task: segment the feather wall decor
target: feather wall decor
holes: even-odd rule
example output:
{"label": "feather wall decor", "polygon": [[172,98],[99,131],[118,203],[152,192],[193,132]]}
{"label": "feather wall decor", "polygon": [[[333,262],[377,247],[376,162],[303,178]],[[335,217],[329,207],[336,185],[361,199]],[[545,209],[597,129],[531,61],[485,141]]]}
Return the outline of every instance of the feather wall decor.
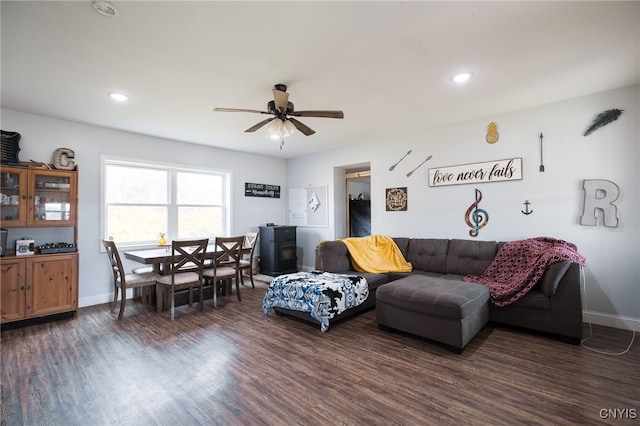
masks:
{"label": "feather wall decor", "polygon": [[599,128],[604,126],[618,119],[624,110],[616,109],[610,109],[599,114],[593,121],[590,127],[585,131],[584,136],[587,136]]}

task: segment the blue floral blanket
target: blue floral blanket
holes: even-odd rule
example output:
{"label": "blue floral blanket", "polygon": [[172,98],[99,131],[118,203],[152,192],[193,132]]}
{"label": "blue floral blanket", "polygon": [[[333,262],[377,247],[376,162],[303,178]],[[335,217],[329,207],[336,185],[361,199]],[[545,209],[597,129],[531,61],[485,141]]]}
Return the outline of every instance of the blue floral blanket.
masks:
{"label": "blue floral blanket", "polygon": [[365,278],[357,275],[334,274],[328,272],[312,271],[310,272],[301,272],[278,276],[271,282],[263,301],[263,309],[266,314],[272,314],[272,308],[276,307],[310,313],[313,318],[320,322],[322,332],[328,330],[330,319],[348,309],[359,305],[365,301],[369,294],[368,285]]}

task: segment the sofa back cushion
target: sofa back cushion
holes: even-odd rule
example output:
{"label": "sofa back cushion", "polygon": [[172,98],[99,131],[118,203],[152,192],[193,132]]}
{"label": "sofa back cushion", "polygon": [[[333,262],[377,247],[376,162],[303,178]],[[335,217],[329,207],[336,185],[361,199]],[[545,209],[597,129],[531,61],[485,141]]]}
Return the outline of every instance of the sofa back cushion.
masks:
{"label": "sofa back cushion", "polygon": [[497,254],[498,244],[496,241],[481,241],[453,239],[449,241],[449,246],[446,264],[446,274],[471,275],[481,275],[487,268]]}
{"label": "sofa back cushion", "polygon": [[446,271],[446,261],[447,257],[449,240],[445,239],[431,239],[415,238],[410,240],[408,248],[408,254],[404,256],[407,261],[411,262],[414,270],[419,270],[429,272],[440,273],[444,274]]}
{"label": "sofa back cushion", "polygon": [[539,289],[547,296],[551,296],[555,295],[559,283],[573,262],[570,261],[558,261],[548,265],[543,275],[539,281]]}
{"label": "sofa back cushion", "polygon": [[402,254],[404,258],[408,261],[408,257],[409,244],[411,240],[410,238],[406,237],[394,237],[392,238]]}
{"label": "sofa back cushion", "polygon": [[318,257],[320,260],[320,265],[316,264],[316,268],[323,271],[337,273],[354,270],[353,268],[347,247],[342,241],[324,241],[318,246],[317,251]]}

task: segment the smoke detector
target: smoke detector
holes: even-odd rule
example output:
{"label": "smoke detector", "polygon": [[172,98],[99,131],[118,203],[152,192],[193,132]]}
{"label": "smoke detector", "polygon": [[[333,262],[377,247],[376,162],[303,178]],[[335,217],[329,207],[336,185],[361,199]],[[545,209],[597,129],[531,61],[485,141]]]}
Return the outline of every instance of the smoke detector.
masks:
{"label": "smoke detector", "polygon": [[103,15],[111,17],[116,15],[116,11],[115,7],[111,4],[103,0],[92,0],[92,5],[95,11]]}

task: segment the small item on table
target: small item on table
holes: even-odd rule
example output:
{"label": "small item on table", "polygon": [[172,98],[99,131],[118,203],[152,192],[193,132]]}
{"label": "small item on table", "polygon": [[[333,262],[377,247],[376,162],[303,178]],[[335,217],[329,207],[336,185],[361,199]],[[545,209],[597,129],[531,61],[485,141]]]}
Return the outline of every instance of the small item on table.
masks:
{"label": "small item on table", "polygon": [[160,247],[164,247],[168,250],[170,243],[169,245],[166,239],[166,234],[164,233],[160,233],[159,236],[158,246]]}

